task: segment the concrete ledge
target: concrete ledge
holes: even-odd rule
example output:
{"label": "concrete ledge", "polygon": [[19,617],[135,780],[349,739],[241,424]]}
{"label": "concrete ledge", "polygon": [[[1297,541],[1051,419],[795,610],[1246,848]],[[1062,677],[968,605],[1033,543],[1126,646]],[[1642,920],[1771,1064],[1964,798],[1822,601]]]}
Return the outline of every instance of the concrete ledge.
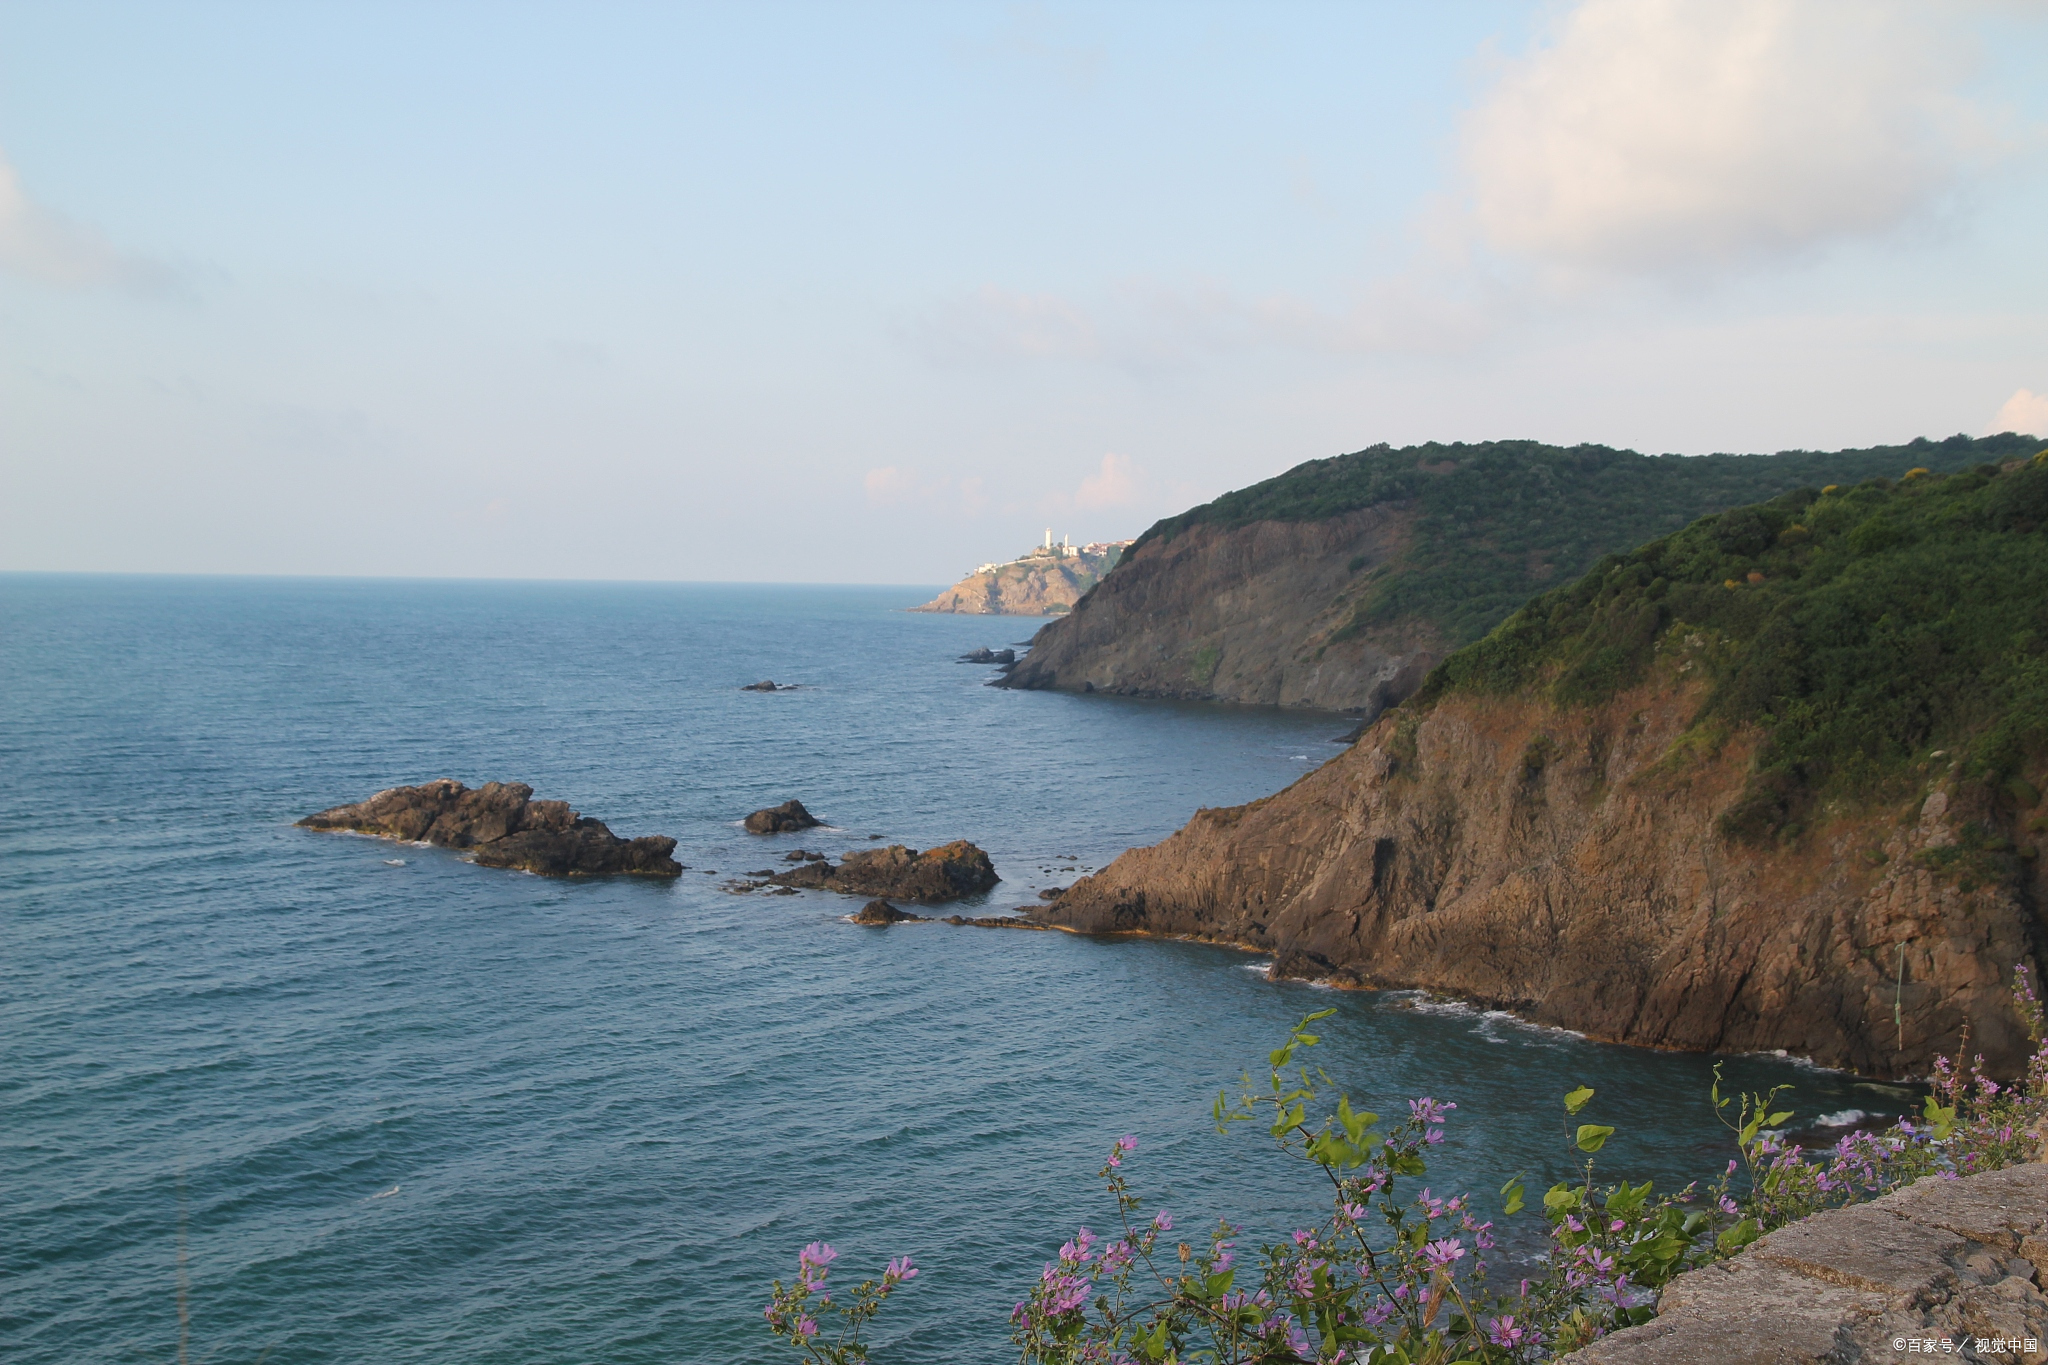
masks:
{"label": "concrete ledge", "polygon": [[1662,1292],[1657,1320],[1595,1342],[1570,1357],[1575,1365],[1847,1365],[1851,1362],[1903,1362],[1935,1357],[2006,1364],[2048,1362],[2048,1299],[2040,1290],[2048,1265],[2048,1165],[2031,1164],[1956,1180],[1931,1177],[1870,1203],[1824,1213],[1770,1233],[1733,1259],[1679,1276]]}

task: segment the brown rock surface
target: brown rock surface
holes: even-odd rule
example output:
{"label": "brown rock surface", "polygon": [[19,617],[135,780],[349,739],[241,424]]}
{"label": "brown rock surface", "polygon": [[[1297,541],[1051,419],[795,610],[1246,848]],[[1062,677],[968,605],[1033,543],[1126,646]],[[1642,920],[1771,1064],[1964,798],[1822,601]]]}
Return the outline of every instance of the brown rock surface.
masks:
{"label": "brown rock surface", "polygon": [[929,603],[910,609],[916,612],[1044,616],[1070,611],[1113,565],[1129,542],[1106,543],[1100,551],[1085,550],[1061,556],[1040,552],[969,575]]}
{"label": "brown rock surface", "polygon": [[531,801],[532,787],[522,783],[487,783],[473,791],[453,780],[443,779],[422,785],[389,789],[359,803],[331,808],[298,821],[298,826],[319,830],[351,831],[411,842],[422,842],[465,851],[479,864],[563,877],[615,875],[679,876],[683,868],[671,858],[676,839],[652,835],[626,841],[613,834],[603,822],[581,816],[562,801]]}
{"label": "brown rock surface", "polygon": [[793,832],[818,826],[822,823],[811,815],[799,800],[792,799],[779,806],[755,811],[745,817],[743,824],[747,832],[761,834]]}
{"label": "brown rock surface", "polygon": [[1398,559],[1408,545],[1415,514],[1409,504],[1385,504],[1315,521],[1261,521],[1238,527],[1198,524],[1169,539],[1150,539],[1133,551],[1064,619],[1047,624],[1001,686],[1363,711],[1371,715],[1411,694],[1444,651],[1433,627],[1418,623],[1335,640],[1378,568]]}
{"label": "brown rock surface", "polygon": [[884,899],[870,900],[860,911],[848,917],[851,922],[864,925],[888,925],[901,922],[922,922],[924,917],[908,913],[897,908]]}
{"label": "brown rock surface", "polygon": [[1922,867],[1914,855],[1954,842],[1965,822],[1999,823],[1991,798],[1938,765],[1907,803],[1831,813],[1791,847],[1730,844],[1715,823],[1742,789],[1756,742],[1738,733],[1713,754],[1673,742],[1691,721],[1700,689],[1666,680],[1569,712],[1539,701],[1451,695],[1417,716],[1404,709],[1381,719],[1357,745],[1276,796],[1243,807],[1203,811],[1164,844],[1128,852],[1035,913],[1041,921],[1086,932],[1133,932],[1212,939],[1276,953],[1276,975],[1325,976],[1347,985],[1438,990],[1602,1038],[1664,1047],[1737,1051],[1779,1049],[1872,1075],[1926,1075],[1936,1054],[1957,1052],[1963,1027],[1997,1073],[2013,1074],[2028,1051],[2006,989],[2016,963],[2037,964],[2039,861],[2004,855],[1982,885]]}
{"label": "brown rock surface", "polygon": [[[1655,1321],[1598,1340],[1569,1357],[1586,1365],[1685,1365],[1706,1361],[1748,1365],[1902,1360],[1901,1340],[1948,1342],[1934,1352],[1965,1360],[2018,1357],[2039,1363],[2048,1340],[2048,1302],[2040,1288],[2048,1221],[2048,1166],[2030,1164],[1954,1180],[1931,1177],[1878,1200],[1813,1216],[1765,1236],[1733,1259],[1681,1275],[1664,1289]],[[1976,1342],[2032,1338],[2036,1351],[1979,1351]]]}
{"label": "brown rock surface", "polygon": [[837,866],[827,862],[813,862],[770,878],[782,886],[830,890],[843,894],[890,898],[929,904],[953,900],[991,890],[1000,880],[986,854],[972,843],[957,841],[922,852],[899,844],[848,853]]}

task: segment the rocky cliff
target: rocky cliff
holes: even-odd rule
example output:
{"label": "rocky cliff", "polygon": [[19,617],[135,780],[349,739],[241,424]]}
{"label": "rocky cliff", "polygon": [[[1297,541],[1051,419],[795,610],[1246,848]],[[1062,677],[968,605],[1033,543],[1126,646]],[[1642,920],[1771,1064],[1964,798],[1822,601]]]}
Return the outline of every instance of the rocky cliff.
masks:
{"label": "rocky cliff", "polygon": [[911,609],[918,612],[1043,616],[1068,612],[1112,568],[1130,541],[1083,547],[1061,555],[1048,548],[1004,564],[984,566],[930,602]]}
{"label": "rocky cliff", "polygon": [[1040,630],[1031,653],[1001,685],[1344,710],[1369,718],[1411,692],[1437,658],[1482,636],[1534,594],[1576,577],[1604,554],[1623,551],[1707,515],[1806,485],[1849,484],[1922,466],[1939,473],[2034,451],[2028,438],[2005,436],[1836,452],[1654,457],[1589,445],[1567,449],[1527,442],[1381,447],[1307,464],[1156,524],[1070,613]]}
{"label": "rocky cliff", "polygon": [[1443,653],[1443,634],[1433,623],[1416,617],[1345,634],[1358,598],[1409,550],[1419,513],[1415,501],[1403,499],[1311,521],[1264,520],[1237,527],[1201,522],[1172,537],[1149,537],[1097,586],[1071,618],[1040,630],[1031,652],[1006,679],[1006,686],[1341,709],[1375,709],[1410,693]]}
{"label": "rocky cliff", "polygon": [[2016,964],[2037,964],[2043,946],[2040,794],[2048,761],[2048,462],[1789,497],[1703,522],[1544,596],[1437,670],[1416,697],[1378,721],[1352,749],[1278,795],[1242,808],[1202,811],[1180,832],[1077,883],[1039,917],[1071,930],[1192,936],[1276,953],[1275,972],[1366,986],[1434,989],[1612,1040],[1685,1049],[1784,1050],[1877,1076],[1924,1075],[1935,1055],[1968,1046],[2009,1072],[2027,1051],[2005,991]]}

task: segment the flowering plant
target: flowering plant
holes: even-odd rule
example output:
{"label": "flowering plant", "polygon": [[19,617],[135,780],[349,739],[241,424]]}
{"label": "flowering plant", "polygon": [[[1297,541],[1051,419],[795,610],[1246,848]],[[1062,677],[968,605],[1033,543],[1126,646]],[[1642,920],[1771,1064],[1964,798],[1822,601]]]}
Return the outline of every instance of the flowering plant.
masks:
{"label": "flowering plant", "polygon": [[[1884,1133],[1853,1133],[1815,1154],[1783,1139],[1782,1088],[1723,1097],[1718,1067],[1711,1097],[1738,1150],[1714,1185],[1658,1194],[1651,1182],[1599,1184],[1594,1160],[1616,1128],[1581,1120],[1596,1094],[1583,1085],[1562,1096],[1563,1141],[1580,1165],[1577,1179],[1556,1183],[1541,1197],[1547,1247],[1512,1288],[1491,1285],[1497,1227],[1465,1192],[1441,1198],[1419,1182],[1456,1106],[1428,1096],[1410,1100],[1406,1117],[1386,1126],[1297,1058],[1322,1040],[1309,1027],[1335,1010],[1308,1014],[1269,1057],[1263,1086],[1246,1074],[1235,1097],[1221,1092],[1212,1111],[1219,1131],[1259,1121],[1283,1151],[1318,1168],[1331,1198],[1328,1215],[1239,1263],[1236,1226],[1220,1220],[1206,1236],[1175,1243],[1170,1213],[1146,1213],[1123,1168],[1138,1140],[1118,1137],[1098,1174],[1116,1207],[1117,1229],[1108,1242],[1085,1226],[1062,1246],[1009,1317],[1023,1365],[1132,1365],[1202,1360],[1220,1365],[1308,1362],[1386,1365],[1531,1365],[1653,1316],[1655,1292],[1679,1273],[1736,1252],[1765,1233],[1813,1212],[1869,1198],[1929,1174],[1949,1178],[2033,1159],[2048,1113],[2048,1029],[2026,969],[2015,974],[2014,1003],[2037,1047],[2022,1084],[2001,1086],[1974,1064],[1940,1059],[1919,1120],[1902,1120]],[[800,1252],[796,1284],[775,1283],[767,1321],[810,1361],[838,1365],[868,1359],[860,1334],[892,1291],[917,1273],[904,1257],[838,1305],[825,1288],[834,1250],[818,1242]],[[1501,1218],[1523,1213],[1528,1193],[1519,1174],[1501,1187]]]}
{"label": "flowering plant", "polygon": [[[826,1283],[837,1252],[823,1241],[810,1243],[799,1254],[797,1281],[788,1287],[776,1279],[765,1316],[774,1335],[785,1338],[809,1361],[822,1365],[844,1365],[868,1360],[867,1348],[861,1340],[862,1331],[895,1289],[919,1273],[908,1256],[890,1261],[880,1280],[865,1280],[851,1291],[851,1303],[836,1302]],[[820,1319],[837,1320],[836,1330],[826,1331]]]}

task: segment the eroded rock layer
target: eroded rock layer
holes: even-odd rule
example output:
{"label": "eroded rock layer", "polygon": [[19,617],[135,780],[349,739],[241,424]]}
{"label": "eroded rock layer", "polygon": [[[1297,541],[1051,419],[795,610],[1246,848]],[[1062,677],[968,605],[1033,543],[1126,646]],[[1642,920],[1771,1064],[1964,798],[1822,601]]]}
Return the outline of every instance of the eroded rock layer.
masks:
{"label": "eroded rock layer", "polygon": [[478,864],[561,877],[620,875],[678,877],[683,869],[671,856],[677,840],[661,835],[625,840],[613,834],[603,822],[580,815],[563,801],[532,801],[532,787],[522,783],[487,783],[474,790],[448,778],[421,785],[387,789],[362,802],[332,808],[298,820],[298,826],[318,830],[349,831],[409,842],[421,842],[464,851]]}
{"label": "eroded rock layer", "polygon": [[1594,707],[1564,708],[1532,699],[1452,695],[1417,715],[1406,708],[1384,717],[1351,749],[1278,795],[1243,807],[1203,811],[1164,844],[1130,851],[1035,913],[1039,920],[1079,931],[1193,936],[1276,953],[1279,972],[1362,986],[1437,990],[1607,1039],[1672,1048],[1741,1051],[1779,1049],[1873,1075],[1922,1075],[1970,1029],[1969,1047],[2009,1074],[2028,1050],[2006,990],[2016,964],[2036,962],[2040,881],[2031,846],[1946,859],[1968,829],[2026,830],[2029,815],[1964,782],[1947,761],[1921,765],[1898,801],[1818,817],[1795,847],[1730,843],[1716,825],[1746,783],[1757,737],[1738,732],[1711,753],[1685,734],[1701,698],[1682,654],[1650,681]]}
{"label": "eroded rock layer", "polygon": [[1346,631],[1359,599],[1376,584],[1375,573],[1400,558],[1414,525],[1412,504],[1379,505],[1320,520],[1257,522],[1247,526],[1197,525],[1173,537],[1145,539],[1066,618],[1044,627],[1002,686],[1362,711],[1370,715],[1410,694],[1443,652],[1438,632],[1427,621],[1406,621],[1387,628]]}

